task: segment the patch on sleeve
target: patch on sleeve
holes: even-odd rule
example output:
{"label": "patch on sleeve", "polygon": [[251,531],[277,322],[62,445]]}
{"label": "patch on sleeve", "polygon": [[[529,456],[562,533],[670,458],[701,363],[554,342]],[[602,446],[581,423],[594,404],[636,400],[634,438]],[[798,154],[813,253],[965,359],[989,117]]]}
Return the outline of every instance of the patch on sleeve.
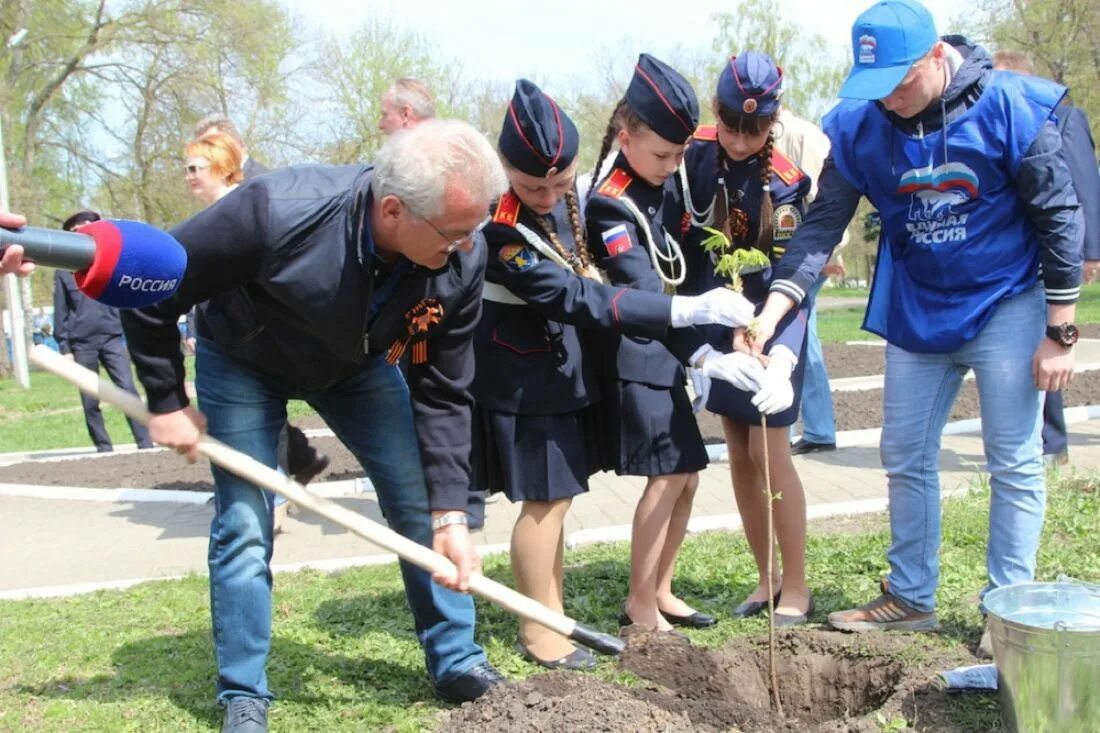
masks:
{"label": "patch on sleeve", "polygon": [[601,235],[609,256],[615,256],[631,249],[632,243],[625,224],[621,224],[604,231]]}
{"label": "patch on sleeve", "polygon": [[799,209],[795,205],[789,204],[784,204],[776,207],[774,214],[773,239],[776,241],[783,241],[791,239],[798,227],[802,221],[802,215]]}
{"label": "patch on sleeve", "polygon": [[622,169],[616,168],[599,188],[598,193],[607,197],[616,199],[620,198],[632,182],[632,177]]}
{"label": "patch on sleeve", "polygon": [[700,125],[694,132],[693,137],[695,140],[706,141],[717,141],[717,132],[716,125]]}
{"label": "patch on sleeve", "polygon": [[500,199],[493,216],[493,222],[514,227],[518,219],[521,203],[516,195],[509,189]]}
{"label": "patch on sleeve", "polygon": [[512,244],[503,246],[499,252],[499,258],[502,264],[509,270],[519,272],[529,269],[535,265],[538,261],[537,253],[531,248],[525,245]]}
{"label": "patch on sleeve", "polygon": [[771,164],[773,172],[787,185],[792,185],[796,183],[807,176],[797,165],[777,149],[773,149]]}

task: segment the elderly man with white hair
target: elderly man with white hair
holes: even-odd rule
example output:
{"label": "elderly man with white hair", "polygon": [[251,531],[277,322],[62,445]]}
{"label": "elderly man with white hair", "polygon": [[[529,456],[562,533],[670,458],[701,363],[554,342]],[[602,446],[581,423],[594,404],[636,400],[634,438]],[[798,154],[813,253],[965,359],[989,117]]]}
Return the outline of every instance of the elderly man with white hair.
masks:
{"label": "elderly man with white hair", "polygon": [[[197,441],[204,431],[269,466],[275,466],[279,430],[285,421],[287,400],[300,399],[310,404],[361,463],[375,485],[381,509],[393,530],[447,555],[458,567],[457,576],[433,578],[426,572],[402,562],[405,586],[435,694],[451,703],[473,700],[502,679],[474,641],[474,605],[464,591],[479,562],[466,525],[474,359],[471,340],[479,314],[487,248],[480,234],[490,202],[507,186],[497,155],[481,134],[461,121],[432,121],[390,137],[372,165],[290,167],[252,180],[172,230],[190,256],[187,272],[175,297],[158,305],[124,314],[125,332],[154,416],[149,425],[153,439],[195,459]],[[265,669],[271,638],[272,494],[214,467],[216,503],[209,548],[212,622],[218,671],[217,700],[227,708],[224,732],[266,731],[269,691]],[[193,304],[233,292],[240,294],[199,322],[196,387],[202,414],[188,403],[175,323]],[[407,376],[398,366],[407,357]]]}
{"label": "elderly man with white hair", "polygon": [[436,116],[435,103],[426,85],[416,79],[402,78],[394,82],[382,97],[381,104],[381,113],[378,127],[383,134],[390,135],[403,129],[410,129],[423,122]]}

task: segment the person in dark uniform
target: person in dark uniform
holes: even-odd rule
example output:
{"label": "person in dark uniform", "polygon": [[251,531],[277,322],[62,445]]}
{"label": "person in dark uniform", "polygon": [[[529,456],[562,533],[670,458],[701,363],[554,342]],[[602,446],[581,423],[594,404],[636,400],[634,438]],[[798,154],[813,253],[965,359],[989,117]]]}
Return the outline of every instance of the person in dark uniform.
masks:
{"label": "person in dark uniform", "polygon": [[[666,630],[673,624],[704,626],[715,623],[713,617],[697,612],[670,591],[675,561],[685,534],[700,469],[707,465],[707,455],[686,389],[683,362],[657,339],[625,334],[595,334],[587,341],[601,395],[599,436],[604,445],[605,466],[620,475],[645,476],[648,480],[633,521],[631,587],[621,621]],[[673,175],[682,161],[685,145],[697,125],[699,110],[695,92],[681,74],[649,54],[641,54],[625,95],[613,111],[593,174],[594,183],[585,207],[588,246],[611,284],[654,293],[671,292],[685,280],[685,262],[678,239],[682,234],[682,215]],[[620,147],[609,173],[601,175],[603,163],[615,141]],[[700,338],[700,354],[711,348]],[[699,352],[687,361],[695,364]]]}
{"label": "person in dark uniform", "polygon": [[[54,331],[60,353],[84,367],[97,373],[101,364],[112,382],[122,390],[137,395],[118,310],[89,298],[78,289],[71,272],[58,269],[54,278]],[[82,406],[88,433],[98,452],[113,452],[112,440],[106,428],[98,399],[80,391]],[[131,418],[126,418],[138,449],[153,448],[148,430],[143,424]],[[93,211],[81,211],[68,218],[62,226],[65,231],[74,231],[81,225],[100,220],[100,215]]]}
{"label": "person in dark uniform", "polygon": [[[578,133],[572,121],[549,96],[528,80],[519,80],[502,126],[498,144],[511,188],[492,206],[493,219],[484,231],[489,251],[484,295],[484,312],[475,337],[477,358],[474,462],[479,486],[502,492],[523,506],[512,533],[511,560],[518,590],[559,611],[563,608],[562,567],[565,515],[574,496],[588,490],[587,477],[599,468],[598,429],[591,406],[599,396],[578,328],[631,333],[651,339],[668,339],[685,359],[704,343],[688,329],[668,327],[698,323],[747,323],[753,308],[744,298],[724,288],[696,299],[605,285],[590,260],[575,186]],[[518,648],[529,659],[548,668],[582,669],[595,665],[593,655],[538,624],[521,620]],[[720,375],[719,360],[709,364],[708,372]]]}
{"label": "person in dark uniform", "polygon": [[[743,257],[745,250],[765,255],[739,271],[746,296],[759,305],[766,299],[771,262],[777,261],[802,218],[812,181],[774,146],[783,80],[782,72],[767,54],[748,51],[729,59],[719,76],[714,104],[717,125],[699,128],[685,157],[689,211],[694,227],[687,246],[692,291],[732,281],[726,258]],[[765,487],[763,441],[767,439],[772,494],[780,497],[774,501],[774,522],[782,563],[774,563],[775,619],[777,625],[803,624],[814,609],[805,574],[806,513],[804,491],[791,457],[787,430],[797,419],[805,361],[804,356],[808,309],[792,312],[766,348],[768,366],[756,375],[756,387],[748,392],[718,383],[710,390],[707,409],[722,416],[735,498],[760,577],[756,589],[732,611],[738,618],[757,614],[768,609],[768,494]],[[727,329],[710,327],[711,342],[720,352],[733,349],[733,334]],[[699,246],[704,237],[720,237],[718,246],[708,251]],[[767,416],[766,436],[761,424],[761,413]]]}
{"label": "person in dark uniform", "polygon": [[[437,576],[401,562],[406,593],[435,693],[448,702],[471,701],[502,680],[474,640],[474,604],[462,591],[480,564],[466,527],[474,358],[471,339],[480,313],[486,251],[480,232],[490,203],[506,186],[497,156],[478,131],[459,121],[432,121],[387,140],[373,165],[299,166],[274,171],[249,181],[171,231],[188,252],[188,269],[175,296],[155,306],[126,312],[122,317],[137,368],[148,395],[153,439],[193,459],[203,431],[273,468],[289,398],[308,402],[356,457],[375,485],[381,510],[394,531],[444,554],[457,565],[458,576]],[[215,466],[215,509],[209,549],[212,618],[218,673],[218,701],[227,706],[225,732],[265,730],[270,692],[265,669],[271,638],[272,494]],[[176,320],[192,305],[235,290],[249,295],[232,309],[206,311],[199,322],[196,387],[203,414],[194,410],[185,394]],[[408,354],[407,377],[397,365]]]}

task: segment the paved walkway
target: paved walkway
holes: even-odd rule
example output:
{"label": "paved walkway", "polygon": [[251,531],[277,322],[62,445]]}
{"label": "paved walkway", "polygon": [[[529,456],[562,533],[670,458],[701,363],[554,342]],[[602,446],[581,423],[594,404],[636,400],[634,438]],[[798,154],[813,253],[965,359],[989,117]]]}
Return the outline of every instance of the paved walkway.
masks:
{"label": "paved walkway", "polygon": [[[206,572],[206,547],[211,505],[155,502],[103,502],[0,495],[0,598],[63,594],[100,587],[125,586],[142,580]],[[886,482],[878,460],[877,439],[867,432],[835,452],[795,458],[805,487],[812,517],[885,508]],[[328,569],[392,560],[379,549],[341,528],[306,513],[292,514],[276,543],[274,563],[278,572],[307,566]],[[592,492],[577,498],[566,522],[570,544],[626,538],[643,479],[601,474],[593,478]],[[692,531],[739,527],[725,462],[718,462],[703,472],[693,512]],[[976,479],[984,462],[977,434],[945,435],[941,463],[943,489],[957,489]],[[1086,419],[1091,412],[1079,407],[1069,413],[1073,467],[1100,468],[1100,419]],[[478,537],[488,552],[506,549],[517,507],[502,499],[488,505],[486,528]],[[366,492],[337,499],[344,505],[380,520],[380,514],[372,493]],[[164,460],[177,460],[166,452]]]}

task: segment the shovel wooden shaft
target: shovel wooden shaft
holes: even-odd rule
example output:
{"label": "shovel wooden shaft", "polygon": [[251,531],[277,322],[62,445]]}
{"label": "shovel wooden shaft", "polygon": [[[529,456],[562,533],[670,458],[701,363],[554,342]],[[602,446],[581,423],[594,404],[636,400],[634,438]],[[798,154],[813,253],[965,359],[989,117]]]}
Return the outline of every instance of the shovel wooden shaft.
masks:
{"label": "shovel wooden shaft", "polygon": [[[296,481],[207,435],[202,435],[197,450],[213,463],[261,487],[269,490],[430,572],[453,576],[457,569],[448,558],[324,497],[313,494]],[[469,580],[470,591],[516,615],[537,623],[603,653],[616,654],[623,650],[623,642],[616,637],[598,632],[479,573],[472,573]],[[152,416],[140,398],[102,379],[99,375],[64,357],[42,344],[32,350],[31,360],[41,367],[73,383],[82,391],[118,408],[131,418],[147,424]]]}

